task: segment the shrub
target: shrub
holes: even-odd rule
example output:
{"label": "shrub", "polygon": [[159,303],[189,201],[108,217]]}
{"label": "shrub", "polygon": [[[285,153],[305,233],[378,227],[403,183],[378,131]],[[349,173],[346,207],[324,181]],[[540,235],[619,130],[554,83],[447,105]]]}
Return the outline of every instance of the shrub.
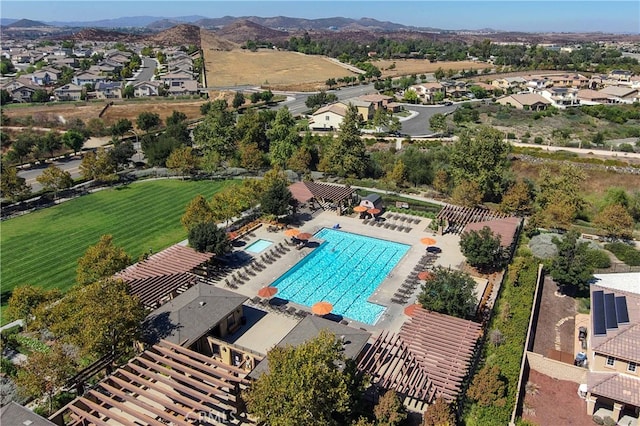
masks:
{"label": "shrub", "polygon": [[609,416],[605,416],[607,417],[604,417],[604,425],[607,426],[616,426],[617,424],[617,423],[614,419]]}
{"label": "shrub", "polygon": [[542,144],[543,142],[543,138],[539,136],[536,136],[534,139],[534,143],[537,144]]}
{"label": "shrub", "polygon": [[507,134],[507,139],[511,140],[515,140],[516,139],[516,135],[514,133],[510,132],[508,133]]}
{"label": "shrub", "polygon": [[618,150],[622,152],[633,153],[634,151],[634,149],[632,145],[627,143],[623,143],[618,146]]}
{"label": "shrub", "polygon": [[603,425],[604,423],[604,422],[603,418],[597,415],[593,415],[592,419],[594,423],[598,424],[599,425]]}
{"label": "shrub", "polygon": [[610,243],[605,245],[605,249],[611,252],[619,259],[629,266],[640,266],[640,252],[629,245],[621,242],[616,242],[614,243]]}
{"label": "shrub", "polygon": [[603,269],[611,267],[611,261],[609,257],[605,251],[601,250],[588,250],[586,254],[587,259],[587,263],[593,268],[598,269]]}

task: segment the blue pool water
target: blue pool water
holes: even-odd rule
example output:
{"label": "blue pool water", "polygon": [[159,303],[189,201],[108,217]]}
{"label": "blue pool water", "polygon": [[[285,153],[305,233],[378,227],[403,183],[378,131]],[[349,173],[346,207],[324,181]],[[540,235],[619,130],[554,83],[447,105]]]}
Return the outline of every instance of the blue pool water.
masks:
{"label": "blue pool water", "polygon": [[260,239],[257,240],[245,248],[244,250],[248,252],[255,253],[259,253],[261,252],[273,244],[273,242],[268,240]]}
{"label": "blue pool water", "polygon": [[314,235],[314,240],[324,240],[321,245],[274,282],[272,285],[278,287],[278,297],[309,307],[320,301],[327,301],[333,304],[333,313],[368,324],[375,324],[386,307],[366,301],[409,249],[409,245],[363,236],[342,231],[325,228]]}

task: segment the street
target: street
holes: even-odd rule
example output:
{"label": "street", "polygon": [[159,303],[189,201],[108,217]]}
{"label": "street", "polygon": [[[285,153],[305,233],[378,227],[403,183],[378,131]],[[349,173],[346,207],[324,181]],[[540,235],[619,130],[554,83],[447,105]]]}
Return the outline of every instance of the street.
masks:
{"label": "street", "polygon": [[142,64],[140,70],[137,75],[134,75],[133,81],[130,82],[135,85],[136,84],[143,81],[150,81],[154,75],[156,67],[158,66],[158,62],[154,59],[147,57],[142,57]]}

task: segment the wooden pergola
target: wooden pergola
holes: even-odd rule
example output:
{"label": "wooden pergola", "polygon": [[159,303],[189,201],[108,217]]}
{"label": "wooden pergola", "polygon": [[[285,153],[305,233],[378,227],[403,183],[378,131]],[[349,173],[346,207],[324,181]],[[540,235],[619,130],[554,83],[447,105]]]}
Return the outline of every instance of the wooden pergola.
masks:
{"label": "wooden pergola", "polygon": [[442,234],[453,233],[458,234],[462,232],[467,224],[471,223],[488,221],[496,219],[500,219],[508,217],[509,215],[483,208],[471,208],[447,204],[438,214],[436,219],[446,221],[446,227],[443,227]]}
{"label": "wooden pergola", "polygon": [[[160,426],[168,424],[185,426],[191,425],[202,416],[210,418],[227,419],[233,414],[243,411],[244,405],[240,397],[240,392],[248,386],[244,370],[224,364],[214,359],[166,341],[162,341],[132,360],[112,374],[108,376],[81,397],[77,398],[54,416],[66,414],[73,420],[68,425],[89,425],[136,424]],[[240,423],[238,417],[233,416],[229,424],[254,424],[244,417]]]}

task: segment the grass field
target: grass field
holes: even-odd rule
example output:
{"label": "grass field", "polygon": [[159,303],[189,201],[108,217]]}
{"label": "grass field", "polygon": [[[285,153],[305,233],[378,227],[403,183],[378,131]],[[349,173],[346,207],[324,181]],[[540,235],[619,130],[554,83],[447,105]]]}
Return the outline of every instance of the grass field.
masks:
{"label": "grass field", "polygon": [[325,81],[330,78],[338,78],[354,75],[354,73],[322,56],[306,55],[295,52],[265,50],[254,52],[241,50],[219,51],[208,49],[203,46],[208,86],[262,85],[271,87],[301,84],[311,84],[324,88]]}
{"label": "grass field", "polygon": [[102,234],[113,234],[115,245],[123,247],[134,261],[150,249],[156,252],[186,238],[186,232],[179,221],[188,202],[198,193],[209,199],[224,186],[234,183],[231,181],[218,182],[204,181],[195,182],[170,180],[135,183],[121,188],[105,190],[0,223],[0,237],[1,257],[0,280],[2,287],[2,305],[6,303],[10,292],[15,286],[26,284],[66,290],[74,284],[77,261],[90,245],[96,244]]}
{"label": "grass field", "polygon": [[[462,61],[451,61],[433,62],[423,59],[398,59],[394,60],[385,60],[375,61],[372,63],[382,71],[382,78],[413,74],[432,73],[441,67],[446,73],[449,69],[456,71],[463,70],[469,70],[474,69],[480,71],[492,65],[484,62]],[[389,68],[395,63],[395,67]]]}

